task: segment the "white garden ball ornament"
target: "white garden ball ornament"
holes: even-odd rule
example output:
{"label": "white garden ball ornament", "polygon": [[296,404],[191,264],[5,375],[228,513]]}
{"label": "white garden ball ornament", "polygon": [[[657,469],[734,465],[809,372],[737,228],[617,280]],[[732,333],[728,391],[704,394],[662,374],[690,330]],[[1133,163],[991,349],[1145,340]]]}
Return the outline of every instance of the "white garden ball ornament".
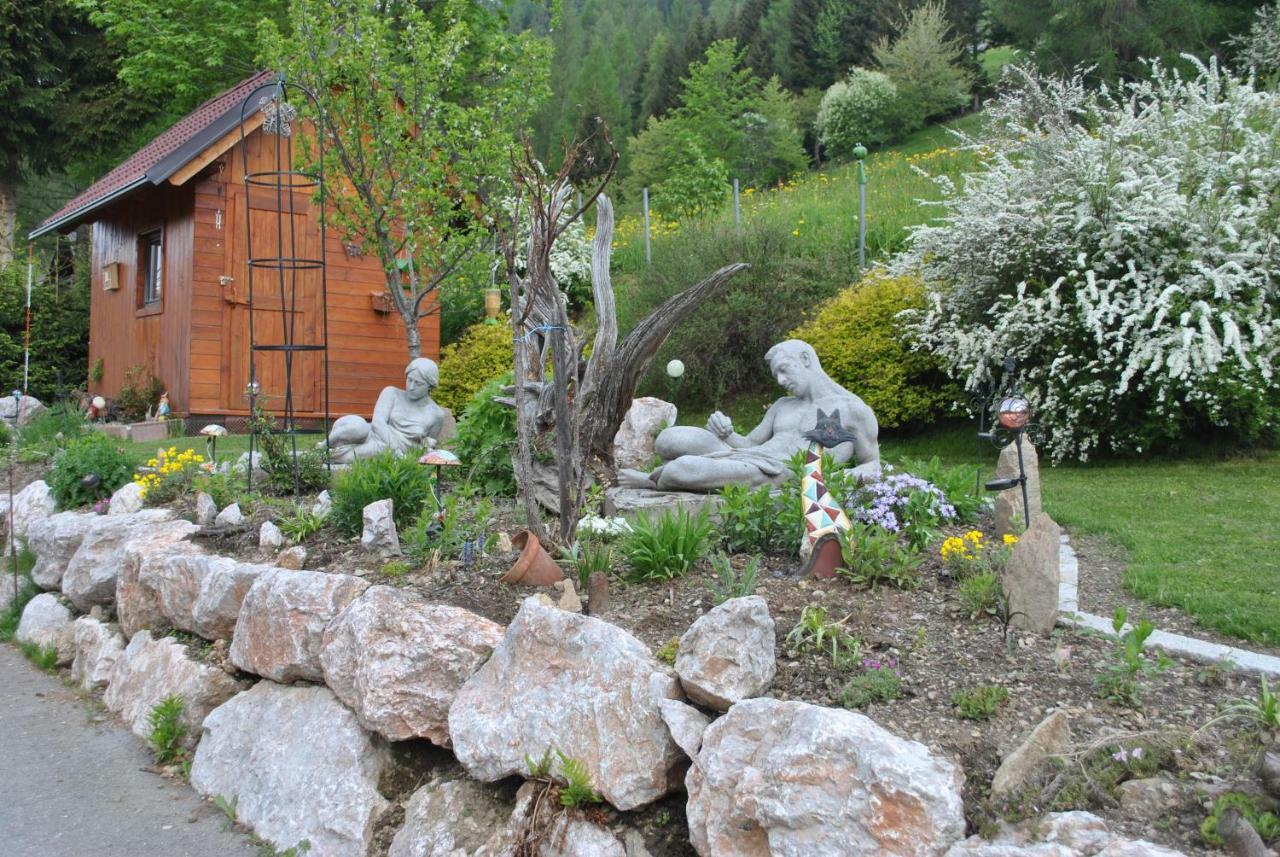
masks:
{"label": "white garden ball ornament", "polygon": [[682,361],[678,359],[672,359],[666,366],[666,371],[669,377],[676,379],[681,378],[685,372],[685,367]]}

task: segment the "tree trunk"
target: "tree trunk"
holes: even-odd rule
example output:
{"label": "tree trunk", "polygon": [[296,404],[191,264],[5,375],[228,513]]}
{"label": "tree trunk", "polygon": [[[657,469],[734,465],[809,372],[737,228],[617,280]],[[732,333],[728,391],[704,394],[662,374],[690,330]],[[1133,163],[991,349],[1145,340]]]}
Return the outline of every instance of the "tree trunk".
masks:
{"label": "tree trunk", "polygon": [[403,318],[406,328],[406,337],[409,356],[411,360],[421,357],[421,338],[416,318],[405,317]]}
{"label": "tree trunk", "polygon": [[0,269],[6,266],[13,260],[15,253],[17,200],[17,181],[16,176],[0,176]]}

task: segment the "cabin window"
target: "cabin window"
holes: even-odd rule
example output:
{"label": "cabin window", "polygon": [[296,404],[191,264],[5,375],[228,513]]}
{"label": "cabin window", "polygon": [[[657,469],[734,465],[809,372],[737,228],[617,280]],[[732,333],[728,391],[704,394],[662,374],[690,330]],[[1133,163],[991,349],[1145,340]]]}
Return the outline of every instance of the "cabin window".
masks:
{"label": "cabin window", "polygon": [[139,235],[139,260],[141,303],[144,307],[158,305],[162,299],[163,271],[162,237],[160,230]]}

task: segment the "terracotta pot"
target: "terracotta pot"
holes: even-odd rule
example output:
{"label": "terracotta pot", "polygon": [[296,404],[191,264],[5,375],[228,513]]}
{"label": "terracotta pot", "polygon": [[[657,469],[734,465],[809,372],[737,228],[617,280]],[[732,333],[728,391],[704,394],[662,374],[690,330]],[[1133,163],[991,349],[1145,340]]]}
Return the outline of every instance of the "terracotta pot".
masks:
{"label": "terracotta pot", "polygon": [[805,576],[821,579],[828,579],[836,577],[836,569],[843,566],[843,556],[838,538],[833,532],[820,537],[810,553],[808,559],[800,571],[798,576]]}
{"label": "terracotta pot", "polygon": [[530,530],[524,530],[512,537],[512,547],[522,551],[515,564],[501,579],[505,583],[535,586],[549,586],[556,582],[564,579],[563,571],[559,566],[546,552],[535,535]]}

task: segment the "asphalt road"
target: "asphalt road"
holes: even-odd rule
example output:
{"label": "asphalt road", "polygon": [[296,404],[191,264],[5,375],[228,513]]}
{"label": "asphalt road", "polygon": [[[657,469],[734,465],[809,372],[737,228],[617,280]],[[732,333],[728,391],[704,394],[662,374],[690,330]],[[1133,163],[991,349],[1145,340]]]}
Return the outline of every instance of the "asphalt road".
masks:
{"label": "asphalt road", "polygon": [[225,816],[186,785],[144,770],[152,761],[143,741],[118,724],[110,715],[82,701],[56,677],[37,671],[11,644],[0,644],[0,855],[6,857],[256,857],[259,852],[244,835],[228,832]]}

